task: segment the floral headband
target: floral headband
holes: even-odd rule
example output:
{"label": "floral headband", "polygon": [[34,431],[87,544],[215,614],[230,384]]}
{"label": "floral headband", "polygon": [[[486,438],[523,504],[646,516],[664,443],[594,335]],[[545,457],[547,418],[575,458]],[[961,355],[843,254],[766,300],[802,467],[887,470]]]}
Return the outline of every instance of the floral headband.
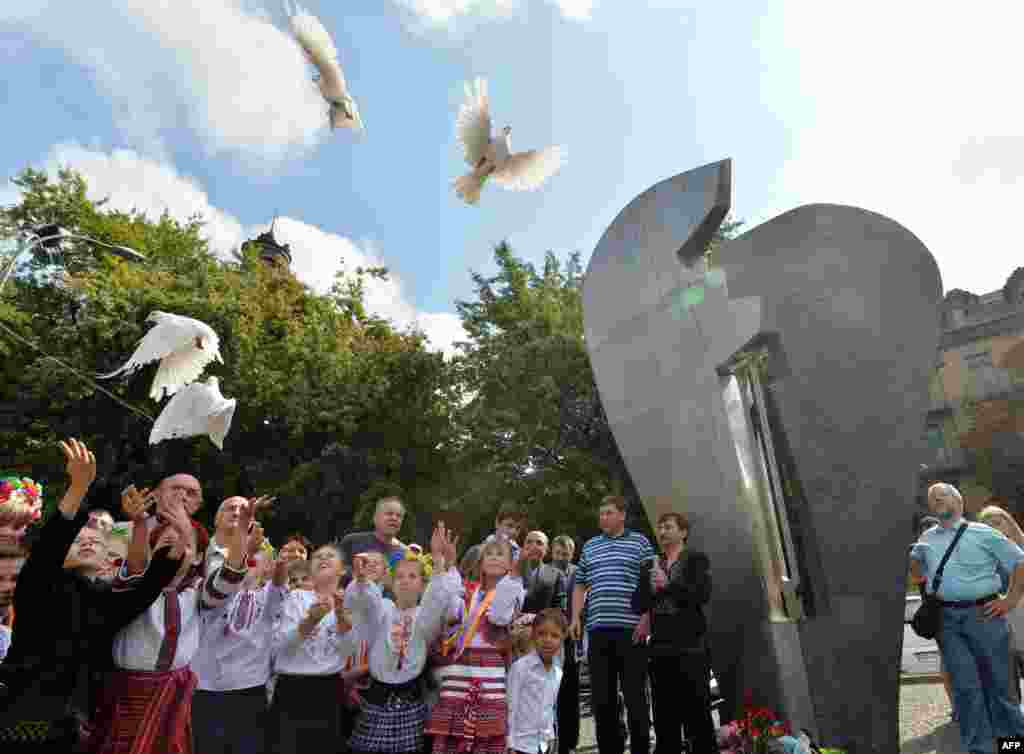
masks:
{"label": "floral headband", "polygon": [[428,580],[432,577],[433,563],[432,558],[430,554],[418,554],[413,550],[408,547],[398,552],[393,553],[389,559],[389,571],[391,576],[394,577],[398,563],[405,561],[417,562],[420,563],[423,571],[424,580]]}
{"label": "floral headband", "polygon": [[26,506],[33,510],[32,523],[38,521],[42,514],[42,486],[29,478],[20,478],[11,476],[0,479],[0,506]]}

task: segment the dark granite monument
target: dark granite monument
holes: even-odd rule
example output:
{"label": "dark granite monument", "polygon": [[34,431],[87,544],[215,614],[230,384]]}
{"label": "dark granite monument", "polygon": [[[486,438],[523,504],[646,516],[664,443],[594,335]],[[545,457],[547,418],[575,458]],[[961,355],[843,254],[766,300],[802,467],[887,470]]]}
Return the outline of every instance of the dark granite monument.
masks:
{"label": "dark granite monument", "polygon": [[910,515],[918,470],[926,452],[923,422],[939,334],[940,277],[934,258],[914,235],[887,217],[844,205],[808,205],[792,210],[721,246],[710,266],[704,250],[731,207],[731,162],[726,159],[659,182],[631,202],[606,231],[590,260],[584,291],[586,339],[600,394],[617,442],[652,520],[666,510],[683,510],[692,518],[692,543],[711,557],[714,590],[709,612],[713,665],[725,698],[723,721],[738,712],[745,694],[813,733],[823,745],[843,746],[852,754],[898,751],[898,692]]}

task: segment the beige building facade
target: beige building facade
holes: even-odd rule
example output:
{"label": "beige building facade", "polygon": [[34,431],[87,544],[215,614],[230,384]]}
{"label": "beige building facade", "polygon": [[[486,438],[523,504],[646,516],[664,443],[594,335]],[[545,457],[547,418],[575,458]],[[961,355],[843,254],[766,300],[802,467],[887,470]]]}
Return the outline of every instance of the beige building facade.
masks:
{"label": "beige building facade", "polygon": [[931,404],[925,428],[930,453],[927,464],[921,471],[921,487],[918,502],[924,506],[926,486],[933,481],[946,481],[957,485],[964,494],[969,512],[974,513],[990,502],[1006,508],[1024,521],[1024,267],[1015,270],[1001,289],[981,296],[957,288],[946,293],[942,306],[942,331],[939,352],[931,385]]}

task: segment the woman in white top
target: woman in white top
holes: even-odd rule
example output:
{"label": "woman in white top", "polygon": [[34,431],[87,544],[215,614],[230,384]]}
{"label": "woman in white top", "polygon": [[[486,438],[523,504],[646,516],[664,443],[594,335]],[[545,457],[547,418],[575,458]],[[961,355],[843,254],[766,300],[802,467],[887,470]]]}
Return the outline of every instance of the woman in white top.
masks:
{"label": "woman in white top", "polygon": [[268,730],[267,750],[280,754],[307,754],[312,751],[336,752],[342,748],[340,705],[341,677],[345,657],[351,652],[350,640],[347,635],[351,626],[343,607],[343,594],[338,590],[343,571],[341,551],[335,543],[317,548],[311,557],[314,591],[297,590],[290,592],[285,600],[280,621],[274,632],[274,667],[277,677]]}
{"label": "woman in white top", "polygon": [[[438,575],[431,579],[430,562],[408,549],[393,567],[393,590],[395,601],[383,597],[379,586],[370,583],[363,556],[354,558],[355,579],[347,589],[346,600],[353,612],[354,622],[367,625],[369,640],[369,665],[371,685],[363,694],[363,704],[349,748],[359,754],[421,754],[427,711],[422,680],[430,647],[440,636],[443,622],[453,599],[460,599],[461,579],[456,568],[456,545],[442,524],[438,524],[431,541],[431,557],[438,570]],[[425,582],[429,580],[430,584],[424,593]]]}
{"label": "woman in white top", "polygon": [[[1019,703],[1020,670],[1024,662],[1024,601],[1022,604],[1010,611],[1007,616],[1011,631],[1010,644],[1011,653],[1010,662],[1011,697]],[[1009,513],[998,506],[990,505],[981,510],[978,515],[978,521],[994,528],[1020,547],[1024,549],[1024,532]],[[1009,584],[1007,582],[1004,592],[1008,591]]]}

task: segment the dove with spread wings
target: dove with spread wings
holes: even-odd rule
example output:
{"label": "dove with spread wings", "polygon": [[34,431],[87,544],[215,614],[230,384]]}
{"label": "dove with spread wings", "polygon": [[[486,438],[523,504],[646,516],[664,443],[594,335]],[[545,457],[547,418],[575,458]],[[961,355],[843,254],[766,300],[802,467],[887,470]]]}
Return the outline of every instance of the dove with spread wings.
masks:
{"label": "dove with spread wings", "polygon": [[553,146],[542,149],[512,153],[510,139],[511,127],[506,125],[498,138],[493,138],[486,79],[477,78],[472,87],[467,83],[465,87],[466,98],[459,111],[456,122],[456,137],[463,147],[466,162],[473,168],[471,172],[456,179],[453,184],[457,196],[472,206],[478,203],[483,186],[490,179],[508,190],[531,191],[540,187],[561,168],[566,159],[566,151],[563,147]]}
{"label": "dove with spread wings", "polygon": [[174,395],[164,408],[154,424],[149,441],[152,446],[164,440],[200,436],[205,434],[218,449],[223,449],[223,442],[229,430],[237,403],[236,399],[226,399],[220,392],[218,378],[212,376],[203,382],[195,382],[186,386]]}
{"label": "dove with spread wings", "polygon": [[126,364],[111,373],[98,375],[102,379],[108,379],[123,373],[130,375],[148,363],[159,360],[160,364],[149,395],[155,400],[161,400],[164,395],[172,395],[183,386],[195,381],[213,360],[224,362],[219,352],[219,338],[212,328],[202,322],[191,318],[154,310],[145,321],[155,323],[154,327],[144,336]]}
{"label": "dove with spread wings", "polygon": [[291,31],[307,58],[319,73],[314,79],[322,95],[329,105],[328,121],[332,130],[343,127],[359,132],[365,131],[356,103],[349,93],[346,81],[338,60],[338,53],[330,35],[318,19],[300,6],[289,7],[286,1],[285,10],[289,17]]}

